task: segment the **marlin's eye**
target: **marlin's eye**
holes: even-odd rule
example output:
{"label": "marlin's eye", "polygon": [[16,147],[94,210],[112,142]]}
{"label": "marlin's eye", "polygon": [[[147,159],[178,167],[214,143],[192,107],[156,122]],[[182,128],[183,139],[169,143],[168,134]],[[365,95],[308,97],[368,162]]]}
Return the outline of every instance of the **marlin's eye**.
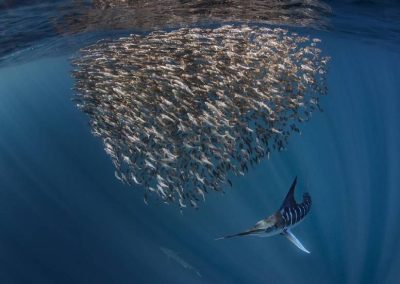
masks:
{"label": "marlin's eye", "polygon": [[269,228],[265,228],[267,229],[265,230],[267,233],[272,231],[274,229],[271,227],[267,227]]}

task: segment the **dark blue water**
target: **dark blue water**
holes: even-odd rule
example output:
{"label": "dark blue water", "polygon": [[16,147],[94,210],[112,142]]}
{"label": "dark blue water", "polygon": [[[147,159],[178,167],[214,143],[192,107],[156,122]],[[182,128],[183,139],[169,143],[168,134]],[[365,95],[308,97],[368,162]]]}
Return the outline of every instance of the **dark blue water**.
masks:
{"label": "dark blue water", "polygon": [[[199,210],[186,209],[181,213],[177,207],[153,201],[147,206],[143,203],[142,190],[122,185],[114,176],[114,168],[99,139],[91,136],[88,119],[71,101],[73,83],[70,60],[77,50],[29,58],[2,66],[0,74],[0,283],[398,283],[400,278],[400,217],[398,179],[400,171],[400,53],[399,45],[383,34],[378,40],[354,29],[354,36],[332,29],[304,29],[305,33],[322,38],[321,50],[330,57],[328,80],[329,94],[321,100],[324,112],[314,114],[311,120],[302,126],[302,135],[292,135],[285,151],[273,154],[245,176],[233,178],[233,189],[227,189],[225,194],[210,194]],[[278,208],[296,174],[299,180],[297,199],[307,189],[313,198],[311,213],[293,232],[312,253],[307,256],[281,236],[267,238],[249,238],[214,241],[216,237],[246,229]],[[172,249],[190,268],[167,256],[159,247]],[[349,16],[353,12],[340,7]],[[336,14],[336,22],[343,15]],[[357,17],[357,26],[363,25]],[[82,38],[94,36],[86,33]]]}

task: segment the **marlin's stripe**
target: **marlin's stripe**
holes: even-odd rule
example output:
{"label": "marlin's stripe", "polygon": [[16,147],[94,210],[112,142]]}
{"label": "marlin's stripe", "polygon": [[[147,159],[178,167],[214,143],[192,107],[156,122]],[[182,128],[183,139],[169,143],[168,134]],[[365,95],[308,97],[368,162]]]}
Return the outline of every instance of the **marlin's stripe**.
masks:
{"label": "marlin's stripe", "polygon": [[296,222],[299,222],[301,218],[300,213],[300,211],[299,207],[297,207],[295,208],[296,218]]}
{"label": "marlin's stripe", "polygon": [[295,222],[295,215],[293,209],[294,208],[289,208],[290,216],[291,217],[290,220],[291,225],[293,225]]}
{"label": "marlin's stripe", "polygon": [[295,209],[296,208],[291,208],[292,214],[293,216],[292,221],[292,225],[296,223],[297,221],[297,213]]}

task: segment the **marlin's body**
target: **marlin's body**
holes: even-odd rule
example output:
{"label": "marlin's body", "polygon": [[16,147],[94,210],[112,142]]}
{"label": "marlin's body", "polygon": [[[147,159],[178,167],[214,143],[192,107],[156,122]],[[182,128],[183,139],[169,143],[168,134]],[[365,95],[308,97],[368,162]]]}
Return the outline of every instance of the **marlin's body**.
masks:
{"label": "marlin's body", "polygon": [[296,176],[282,205],[277,212],[266,218],[256,223],[253,227],[246,231],[239,233],[223,237],[218,239],[225,239],[240,236],[245,236],[250,235],[262,237],[267,237],[280,234],[285,236],[300,249],[305,252],[310,253],[291,232],[290,229],[296,226],[303,220],[310,210],[311,206],[311,198],[308,193],[304,193],[303,198],[303,203],[297,204],[294,198],[294,193],[296,186],[297,178]]}

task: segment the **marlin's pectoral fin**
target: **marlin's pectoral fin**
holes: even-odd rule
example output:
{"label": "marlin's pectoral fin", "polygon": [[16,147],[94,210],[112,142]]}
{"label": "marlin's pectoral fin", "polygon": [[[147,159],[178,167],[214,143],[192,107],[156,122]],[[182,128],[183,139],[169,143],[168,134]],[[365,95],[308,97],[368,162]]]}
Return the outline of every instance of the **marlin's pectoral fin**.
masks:
{"label": "marlin's pectoral fin", "polygon": [[301,250],[309,254],[311,252],[309,251],[308,251],[294,235],[290,230],[287,230],[281,233],[283,235],[296,246]]}

